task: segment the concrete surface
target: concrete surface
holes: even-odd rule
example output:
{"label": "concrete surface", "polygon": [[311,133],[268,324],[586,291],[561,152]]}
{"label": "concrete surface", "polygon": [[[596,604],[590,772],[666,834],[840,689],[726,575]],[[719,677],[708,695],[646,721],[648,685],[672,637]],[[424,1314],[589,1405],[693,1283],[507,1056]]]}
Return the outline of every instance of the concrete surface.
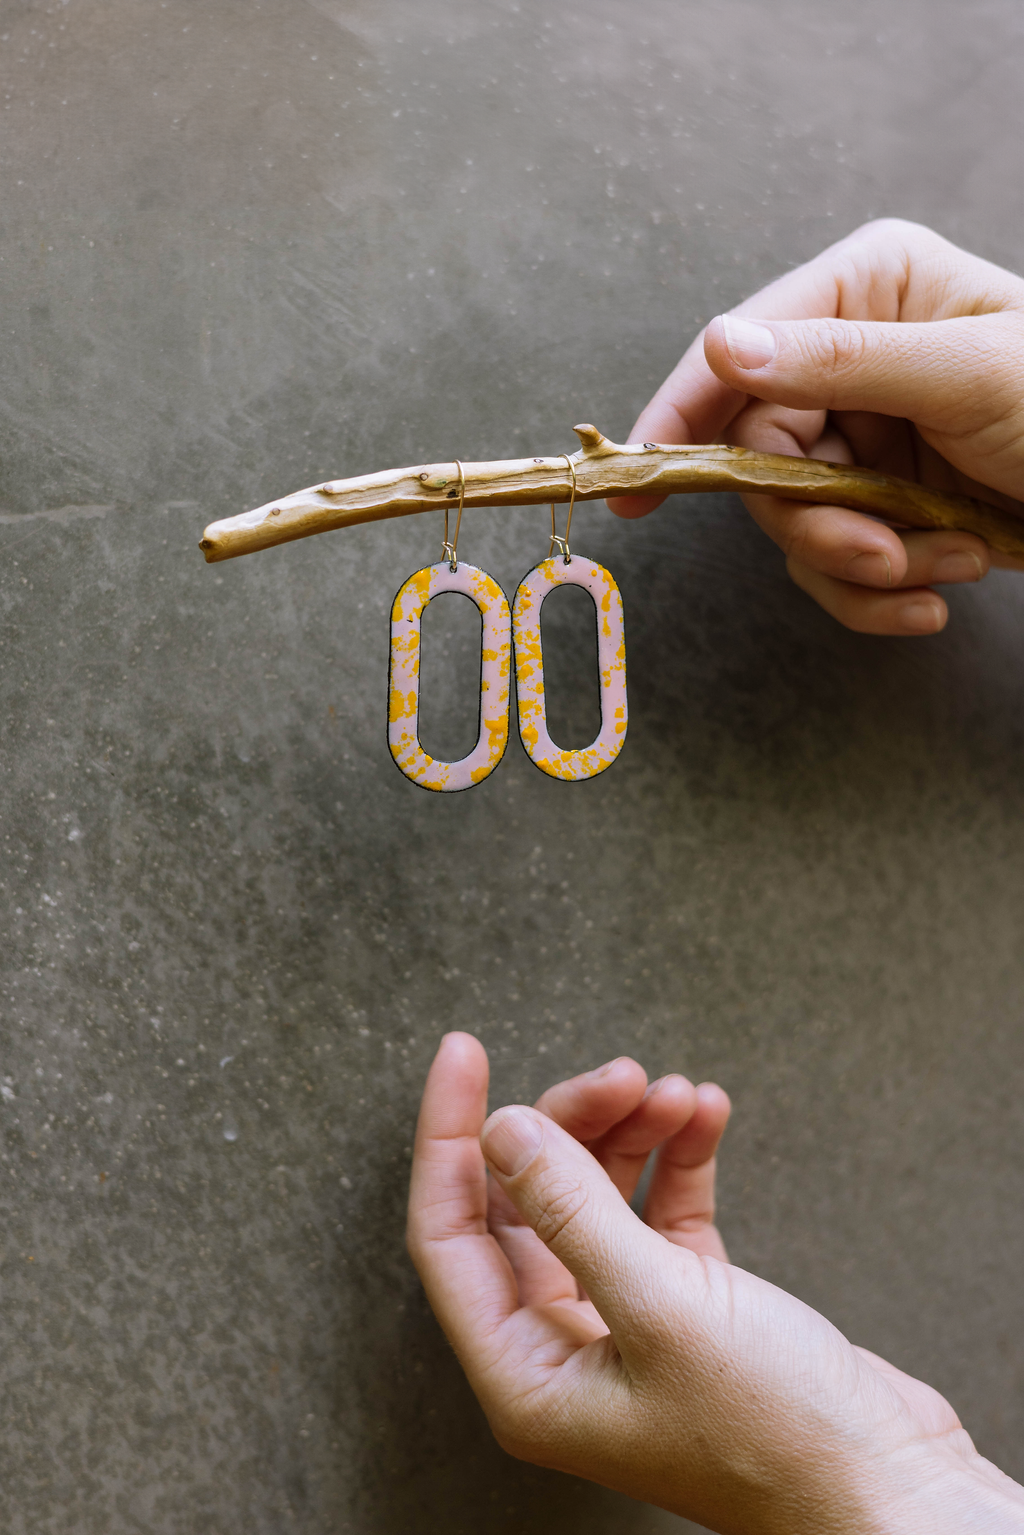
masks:
{"label": "concrete surface", "polygon": [[[948,633],[917,643],[845,634],[787,583],[780,557],[730,500],[676,501],[639,525],[581,506],[576,543],[613,569],[625,594],[631,735],[615,769],[578,788],[545,780],[514,744],[495,776],[466,795],[430,796],[400,778],[385,752],[386,609],[402,578],[439,552],[439,518],[363,528],[207,569],[195,546],[204,523],[321,478],[430,459],[570,450],[575,419],[621,435],[701,321],[872,214],[915,216],[1003,264],[1021,267],[1024,14],[1013,2],[710,0],[476,0],[3,0],[0,575],[3,655],[3,1075],[2,1526],[13,1535],[438,1535],[668,1532],[681,1522],[584,1484],[515,1464],[497,1450],[423,1302],[400,1243],[409,1144],[422,1074],[444,1027],[476,1029],[494,1055],[496,1103],[619,1053],[723,1082],[737,1103],[723,1168],[723,1226],[736,1259],[823,1309],[850,1335],[947,1392],[985,1452],[1022,1477],[1024,1196],[1021,900],[1024,863],[1024,584],[1006,575],[954,595]],[[457,746],[471,725],[472,624],[453,598],[429,616],[425,730],[438,748]],[[466,514],[461,551],[512,588],[544,548],[544,510]],[[593,709],[585,622],[571,601],[551,614],[558,728],[580,739]]]}

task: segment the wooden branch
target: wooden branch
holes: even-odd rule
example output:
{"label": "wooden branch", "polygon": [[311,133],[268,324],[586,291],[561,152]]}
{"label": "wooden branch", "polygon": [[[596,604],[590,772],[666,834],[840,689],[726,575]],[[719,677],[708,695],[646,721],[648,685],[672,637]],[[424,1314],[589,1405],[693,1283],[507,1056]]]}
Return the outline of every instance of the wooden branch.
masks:
{"label": "wooden branch", "polygon": [[[875,471],[718,445],[678,446],[613,444],[590,424],[575,427],[583,448],[573,456],[578,502],[635,493],[757,492],[841,506],[916,528],[960,530],[975,533],[1000,552],[1024,559],[1024,519],[967,496],[948,494]],[[235,517],[209,524],[199,545],[209,563],[220,561],[335,529],[458,505],[460,480],[455,462],[391,470],[311,487]],[[564,456],[546,457],[464,464],[466,507],[568,502],[573,480]]]}

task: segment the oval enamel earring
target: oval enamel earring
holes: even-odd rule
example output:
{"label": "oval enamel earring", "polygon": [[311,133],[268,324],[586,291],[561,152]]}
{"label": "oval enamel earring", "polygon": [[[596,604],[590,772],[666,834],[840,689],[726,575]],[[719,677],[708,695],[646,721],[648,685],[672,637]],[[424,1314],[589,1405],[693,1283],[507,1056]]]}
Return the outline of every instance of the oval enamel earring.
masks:
{"label": "oval enamel earring", "polygon": [[[455,460],[460,476],[459,504],[454,539],[449,540],[448,507],[446,511],[442,562],[417,571],[402,585],[394,600],[391,616],[388,743],[392,756],[403,775],[426,789],[449,793],[466,789],[488,777],[501,760],[508,740],[511,633],[510,609],[504,593],[489,574],[457,559],[457,547],[465,490],[463,465]],[[421,619],[424,608],[436,596],[449,590],[468,596],[482,616],[479,731],[474,751],[456,763],[433,760],[421,747],[418,732]]]}
{"label": "oval enamel earring", "polygon": [[[564,538],[556,533],[555,508],[551,505],[551,541],[548,558],[524,577],[515,594],[512,615],[519,730],[524,749],[537,767],[551,776],[571,782],[594,777],[609,767],[621,750],[628,727],[623,613],[620,592],[611,574],[601,564],[570,553],[569,536],[576,491],[576,471],[571,457],[564,455],[573,480]],[[566,751],[553,743],[548,732],[544,688],[541,607],[546,597],[557,585],[579,585],[589,592],[596,609],[601,718],[600,733],[587,748]]]}

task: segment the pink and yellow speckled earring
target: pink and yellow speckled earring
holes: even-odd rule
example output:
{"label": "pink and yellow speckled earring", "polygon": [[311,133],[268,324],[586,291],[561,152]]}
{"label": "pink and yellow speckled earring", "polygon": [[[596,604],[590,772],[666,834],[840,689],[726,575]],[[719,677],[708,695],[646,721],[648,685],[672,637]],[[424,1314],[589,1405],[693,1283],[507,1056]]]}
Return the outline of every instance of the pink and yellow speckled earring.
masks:
{"label": "pink and yellow speckled earring", "polygon": [[[468,788],[488,777],[502,759],[508,738],[511,638],[510,610],[505,594],[489,574],[458,560],[457,547],[465,490],[463,466],[456,461],[461,481],[455,539],[449,540],[448,511],[446,507],[442,561],[414,573],[401,587],[392,606],[389,684],[388,747],[402,774],[430,791],[451,792]],[[436,595],[452,590],[468,596],[481,613],[482,624],[479,731],[475,749],[459,762],[444,762],[433,759],[421,747],[418,732],[421,619],[423,610]]]}
{"label": "pink and yellow speckled earring", "polygon": [[[571,554],[568,543],[576,491],[576,475],[572,459],[565,455],[573,479],[565,536],[556,533],[554,504],[551,508],[551,541],[548,557],[522,580],[513,599],[512,619],[519,729],[524,748],[535,765],[551,776],[572,782],[593,777],[607,769],[621,751],[627,728],[627,708],[623,612],[620,592],[610,572],[596,562]],[[595,604],[602,729],[586,749],[564,750],[553,743],[547,730],[540,609],[546,597],[557,585],[576,584],[588,591]]]}

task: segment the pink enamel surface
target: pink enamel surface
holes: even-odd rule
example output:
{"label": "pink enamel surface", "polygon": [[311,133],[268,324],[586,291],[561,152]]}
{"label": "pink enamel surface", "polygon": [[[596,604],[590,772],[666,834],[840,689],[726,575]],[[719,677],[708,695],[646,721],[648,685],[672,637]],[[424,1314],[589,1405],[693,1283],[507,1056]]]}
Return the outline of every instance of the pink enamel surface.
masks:
{"label": "pink enamel surface", "polygon": [[[560,554],[541,563],[521,581],[513,603],[513,626],[520,735],[525,749],[533,762],[547,774],[565,780],[581,780],[600,774],[615,760],[623,744],[627,727],[627,710],[623,614],[621,596],[612,575],[601,565],[575,554],[567,565]],[[588,748],[565,751],[552,742],[547,730],[540,617],[541,604],[549,592],[563,583],[583,586],[594,599],[597,614],[598,656],[601,708],[601,731]]]}
{"label": "pink enamel surface", "polygon": [[[392,756],[404,775],[426,788],[443,792],[463,790],[486,778],[500,762],[507,744],[510,676],[511,626],[509,607],[503,591],[488,574],[461,561],[454,573],[446,562],[419,570],[404,583],[394,600],[391,618],[388,743]],[[475,603],[482,616],[482,646],[479,738],[472,753],[455,763],[433,760],[421,747],[418,736],[419,680],[422,612],[432,598],[447,590],[462,593]]]}

